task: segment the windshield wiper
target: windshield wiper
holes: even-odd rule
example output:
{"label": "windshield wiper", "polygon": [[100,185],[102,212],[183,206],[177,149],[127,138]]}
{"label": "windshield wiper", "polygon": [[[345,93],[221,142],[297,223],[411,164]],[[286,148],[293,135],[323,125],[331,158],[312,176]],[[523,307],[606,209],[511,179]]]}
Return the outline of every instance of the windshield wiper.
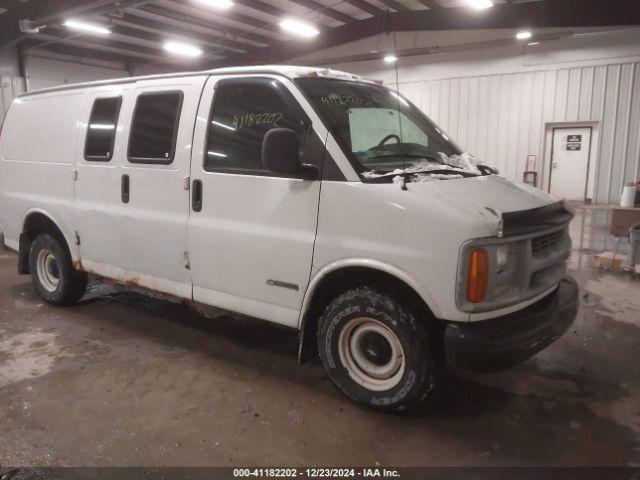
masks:
{"label": "windshield wiper", "polygon": [[432,161],[439,164],[445,165],[445,163],[440,159],[432,156],[419,154],[410,154],[398,153],[396,154],[392,154],[376,155],[371,157],[367,157],[366,160],[372,160],[393,157],[403,157],[408,158],[423,159]]}
{"label": "windshield wiper", "polygon": [[465,178],[477,177],[481,175],[463,170],[453,169],[423,169],[425,170],[409,171],[404,171],[395,173],[391,172],[374,177],[368,177],[364,179],[368,183],[385,183],[390,178],[398,176],[402,177],[405,179],[413,175],[428,174],[453,175]]}
{"label": "windshield wiper", "polygon": [[[367,160],[372,160],[390,157],[401,157],[419,159],[423,159],[441,165],[450,167],[454,169],[458,169],[462,170],[462,167],[444,162],[441,158],[437,158],[429,155],[417,154],[389,154],[385,155],[379,155],[367,158]],[[486,167],[482,165],[478,165],[479,169],[483,175],[497,173],[494,171],[490,167]],[[485,174],[485,171],[481,168],[485,168],[490,171]],[[414,171],[409,173],[415,173]]]}

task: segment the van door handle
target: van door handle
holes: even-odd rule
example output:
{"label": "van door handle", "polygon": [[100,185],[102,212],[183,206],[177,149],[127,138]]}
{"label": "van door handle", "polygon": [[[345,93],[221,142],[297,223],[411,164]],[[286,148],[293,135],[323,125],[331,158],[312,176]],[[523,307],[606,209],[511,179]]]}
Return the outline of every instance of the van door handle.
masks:
{"label": "van door handle", "polygon": [[129,203],[130,195],[130,184],[129,175],[124,174],[121,178],[121,199],[124,204]]}
{"label": "van door handle", "polygon": [[203,194],[203,185],[201,180],[194,180],[192,187],[192,208],[194,212],[199,212],[202,210]]}

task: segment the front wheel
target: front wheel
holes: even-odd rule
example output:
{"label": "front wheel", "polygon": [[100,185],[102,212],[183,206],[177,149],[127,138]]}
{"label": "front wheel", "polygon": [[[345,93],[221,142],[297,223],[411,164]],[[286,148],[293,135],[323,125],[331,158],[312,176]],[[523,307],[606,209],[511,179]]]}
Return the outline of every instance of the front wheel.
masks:
{"label": "front wheel", "polygon": [[87,284],[87,277],[86,273],[75,270],[70,256],[67,250],[58,239],[48,234],[39,234],[31,245],[29,257],[29,266],[33,284],[41,297],[49,303],[56,305],[70,305],[77,302],[84,295]]}
{"label": "front wheel", "polygon": [[344,292],[330,303],[320,319],[318,330],[318,349],[320,357],[329,377],[339,390],[352,400],[372,408],[388,411],[397,411],[405,409],[419,402],[427,396],[434,384],[434,364],[426,331],[418,322],[411,311],[386,293],[367,287],[361,287]]}

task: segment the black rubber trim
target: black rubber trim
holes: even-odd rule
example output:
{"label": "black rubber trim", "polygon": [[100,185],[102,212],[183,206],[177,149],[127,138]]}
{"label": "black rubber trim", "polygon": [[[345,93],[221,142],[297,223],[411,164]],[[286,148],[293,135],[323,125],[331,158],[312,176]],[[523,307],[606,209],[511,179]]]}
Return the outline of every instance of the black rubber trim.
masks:
{"label": "black rubber trim", "polygon": [[556,291],[532,305],[520,311],[490,320],[467,324],[451,323],[445,329],[445,347],[447,362],[454,367],[476,371],[495,371],[508,368],[527,359],[542,350],[562,336],[570,328],[577,314],[579,302],[578,287],[574,279],[567,275],[561,282]]}
{"label": "black rubber trim", "polygon": [[30,235],[26,233],[21,233],[19,237],[18,260],[18,275],[25,275],[30,273],[29,262],[29,256],[32,239]]}
{"label": "black rubber trim", "polygon": [[[122,104],[122,96],[117,96],[95,97],[91,110],[89,113],[89,118],[85,135],[84,154],[84,158],[86,161],[99,162],[110,162],[113,158],[115,142],[117,133],[117,127],[119,123],[119,116]],[[100,100],[108,100],[111,99],[117,99],[118,103],[115,114],[115,125],[114,133],[111,139],[109,155],[103,156],[87,155],[87,149],[89,141],[89,135],[92,115],[96,106],[96,102]]]}
{"label": "black rubber trim", "polygon": [[[157,165],[169,165],[173,163],[175,157],[179,132],[185,93],[181,90],[172,89],[174,90],[145,90],[138,94],[135,101],[133,113],[132,113],[128,130],[127,151],[127,160],[130,164]],[[131,146],[133,139],[133,127],[139,105],[138,102],[140,98],[147,96],[153,96],[166,95],[169,94],[179,94],[179,102],[177,106],[171,148],[170,157],[166,158],[158,158],[136,157],[130,155]]]}
{"label": "black rubber trim", "polygon": [[562,201],[534,209],[505,213],[502,214],[503,226],[503,235],[505,238],[528,234],[568,224],[573,218],[574,214],[566,209],[564,203]]}

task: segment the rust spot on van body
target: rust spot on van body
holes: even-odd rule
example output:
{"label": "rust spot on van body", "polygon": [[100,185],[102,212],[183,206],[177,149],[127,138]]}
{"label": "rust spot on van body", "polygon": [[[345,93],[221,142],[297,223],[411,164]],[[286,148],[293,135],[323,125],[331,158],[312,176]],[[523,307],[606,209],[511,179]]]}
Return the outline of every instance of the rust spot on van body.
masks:
{"label": "rust spot on van body", "polygon": [[138,278],[131,278],[120,282],[121,284],[130,287],[141,287],[141,285],[139,283]]}

